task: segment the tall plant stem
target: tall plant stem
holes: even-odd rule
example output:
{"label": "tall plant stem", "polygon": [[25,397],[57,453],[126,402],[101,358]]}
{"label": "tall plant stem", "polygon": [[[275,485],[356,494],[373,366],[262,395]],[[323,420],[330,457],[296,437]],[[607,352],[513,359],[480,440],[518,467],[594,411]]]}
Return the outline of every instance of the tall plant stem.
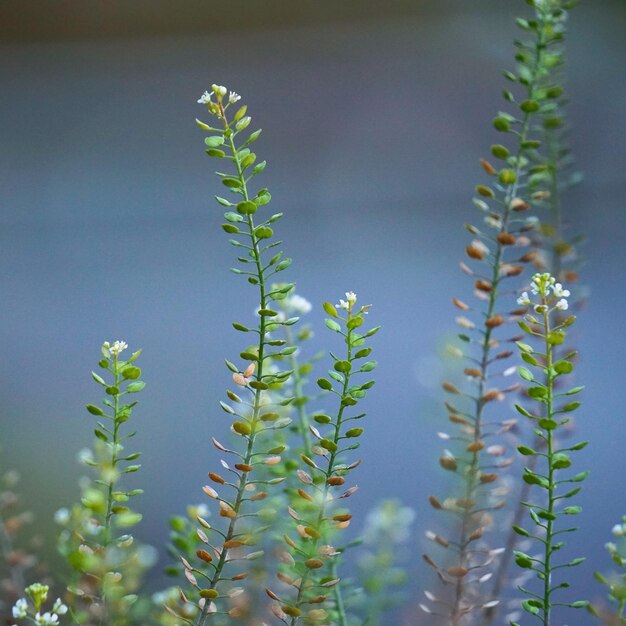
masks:
{"label": "tall plant stem", "polygon": [[[490,361],[490,345],[492,334],[492,328],[486,325],[483,332],[482,351],[480,362],[480,376],[475,406],[472,437],[474,442],[479,442],[482,438],[484,399]],[[523,171],[521,159],[530,128],[531,114],[525,113],[519,135],[518,151],[515,158],[515,182],[507,187],[503,203],[502,221],[500,231],[506,232],[511,212],[511,203],[518,193],[520,176]],[[495,314],[498,297],[498,291],[504,246],[497,240],[492,270],[491,288],[485,320],[489,319]],[[468,557],[469,535],[471,531],[471,519],[474,513],[470,508],[465,508],[462,517],[460,538],[458,543],[460,551],[459,556],[459,566],[465,567]],[[462,604],[465,593],[464,577],[460,576],[456,582],[454,602],[451,615],[452,626],[460,626],[466,613]],[[465,491],[466,502],[472,500],[478,485],[477,478],[480,462],[480,450],[476,450],[471,457]],[[540,80],[539,69],[542,64],[543,53],[545,46],[543,39],[543,30],[541,30],[536,44],[533,79],[528,86],[528,98],[532,100]]]}
{"label": "tall plant stem", "polygon": [[[330,453],[325,474],[327,479],[331,476],[334,470],[337,454],[337,445],[340,439],[345,404],[341,401],[334,427],[333,441],[336,448]],[[335,586],[334,594],[337,606],[338,618],[337,626],[347,626],[347,619],[340,588],[338,582]],[[316,528],[321,527],[326,514],[326,508],[330,487],[329,483],[325,480],[323,495],[317,520]],[[296,607],[301,604],[311,571],[308,567],[301,579],[296,600]],[[323,534],[321,538],[311,539],[309,554],[314,555],[317,551],[321,541],[325,539]],[[351,379],[349,371],[345,375],[341,395],[341,400],[347,395]],[[348,361],[352,362],[352,344],[351,339],[352,331],[349,327],[346,339],[348,347]],[[290,621],[290,626],[295,626],[298,620],[298,616],[293,616]],[[333,578],[337,568],[334,560],[332,566]]]}
{"label": "tall plant stem", "polygon": [[[248,214],[247,221],[251,243],[251,249],[257,272],[259,291],[259,309],[267,309],[267,300],[265,280],[258,239],[255,234],[255,227],[252,215]],[[262,405],[262,390],[256,388],[254,395],[253,410],[251,424],[251,431],[243,460],[244,465],[249,465],[254,454],[254,446],[256,439],[256,429]],[[248,472],[242,472],[240,476],[233,510],[235,515],[231,519],[226,533],[224,537],[224,543],[231,541],[235,535],[238,518],[248,482]],[[257,380],[262,380],[264,359],[266,328],[265,316],[260,316],[258,352],[256,375]],[[232,134],[228,136],[229,145],[237,171],[238,177],[245,201],[249,201],[249,195],[243,169],[240,162]],[[221,575],[229,554],[229,548],[223,548],[215,567],[213,575],[209,580],[209,589],[215,589],[217,585],[222,579]],[[206,601],[196,623],[198,626],[204,626],[209,615],[210,602]],[[228,129],[228,124],[224,118],[225,129]]]}

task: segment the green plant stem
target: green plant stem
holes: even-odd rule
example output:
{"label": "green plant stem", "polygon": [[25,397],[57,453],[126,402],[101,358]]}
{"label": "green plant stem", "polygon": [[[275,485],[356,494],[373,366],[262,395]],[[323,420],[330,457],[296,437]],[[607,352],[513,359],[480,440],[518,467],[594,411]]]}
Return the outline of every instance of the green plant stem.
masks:
{"label": "green plant stem", "polygon": [[[553,550],[553,519],[556,485],[554,475],[555,470],[553,464],[554,448],[553,431],[550,427],[547,431],[546,442],[547,446],[548,476],[548,516],[546,527],[546,536],[544,542],[544,559],[543,626],[549,626],[551,606],[550,598],[551,590],[551,558]],[[547,310],[543,313],[544,321],[544,329],[546,341],[546,360],[547,382],[546,412],[549,420],[553,420],[553,391],[554,379],[552,367],[553,361],[553,347],[549,340],[550,330],[549,314]]]}
{"label": "green plant stem", "polygon": [[[308,428],[308,418],[304,404],[300,401],[303,396],[303,381],[299,369],[299,365],[296,353],[294,353],[289,357],[291,369],[293,370],[294,388],[294,395],[298,401],[298,433],[302,441],[303,448],[307,456],[311,458],[312,454],[311,443]],[[285,327],[286,336],[288,345],[295,346],[293,335],[290,327]]]}
{"label": "green plant stem", "polygon": [[[337,417],[333,438],[336,448],[330,454],[325,475],[327,480],[333,474],[339,443],[344,410],[346,405],[341,401]],[[334,590],[334,594],[337,605],[338,617],[338,626],[347,626],[347,618],[341,592],[338,588],[340,583],[336,583]],[[326,507],[330,486],[326,480],[322,499],[317,521],[316,528],[321,528],[326,514]],[[298,608],[301,603],[306,586],[310,576],[311,570],[307,569],[302,577],[295,604]],[[351,371],[345,373],[341,396],[342,401],[346,396],[350,385]],[[348,347],[348,361],[352,363],[352,348],[351,341],[352,329],[348,328],[346,340]],[[309,555],[314,556],[317,551],[321,539],[312,539]],[[300,618],[293,616],[290,621],[290,626],[294,626]],[[336,565],[333,560],[332,571],[336,572]],[[329,557],[334,559],[337,557]]]}
{"label": "green plant stem", "polygon": [[[258,240],[255,234],[255,228],[252,216],[248,213],[247,220],[252,247],[253,258],[257,269],[260,303],[260,309],[267,309],[267,301],[265,281]],[[251,431],[243,460],[244,464],[249,465],[253,456],[256,437],[256,428],[261,408],[262,390],[256,389],[254,393],[253,413],[251,423]],[[248,482],[248,472],[242,472],[237,487],[237,494],[233,509],[236,515],[231,519],[224,539],[224,543],[232,540],[235,535],[236,525]],[[257,380],[261,381],[263,377],[263,370],[266,328],[265,316],[260,316],[258,355],[256,374]],[[230,147],[245,201],[250,201],[246,182],[232,134],[228,138]],[[223,548],[215,568],[213,576],[209,580],[209,588],[214,590],[221,579],[221,573],[227,561],[229,549]],[[210,603],[207,599],[197,622],[197,626],[204,626],[207,620]],[[225,129],[229,128],[227,120],[223,117]]]}
{"label": "green plant stem", "polygon": [[[113,515],[113,492],[115,481],[115,473],[118,460],[119,430],[121,423],[118,418],[119,406],[119,392],[113,396],[113,420],[114,424],[113,435],[111,461],[111,470],[112,476],[107,485],[107,504],[105,518],[102,550],[106,551],[111,541],[111,523]],[[100,626],[107,624],[107,604],[106,591],[103,583],[102,590],[102,614],[100,620]],[[113,364],[114,387],[119,389],[120,378],[118,368],[118,356],[116,353]]]}
{"label": "green plant stem", "polygon": [[[486,403],[484,399],[490,361],[490,347],[492,328],[485,325],[480,363],[480,376],[476,403],[473,435],[473,442],[480,442],[482,435],[483,411]],[[522,172],[521,158],[524,151],[524,143],[527,139],[530,128],[531,114],[525,113],[519,135],[518,149],[515,159],[515,182],[508,186],[503,203],[503,211],[500,232],[506,232],[511,211],[510,206],[513,199],[517,196],[520,176]],[[497,239],[492,270],[491,290],[485,319],[489,319],[495,314],[498,297],[498,289],[501,278],[500,271],[504,247]],[[460,567],[465,567],[468,557],[469,535],[471,531],[470,523],[473,511],[466,507],[462,517],[462,524],[459,545],[460,549],[459,560]],[[465,495],[466,501],[472,500],[478,486],[477,479],[480,461],[481,451],[477,450],[472,455],[467,476]],[[541,29],[535,49],[535,58],[533,79],[528,86],[528,98],[532,100],[536,90],[545,46],[543,38],[543,29]],[[456,583],[454,603],[451,616],[453,626],[459,626],[465,614],[461,605],[465,592],[464,576],[460,576]]]}

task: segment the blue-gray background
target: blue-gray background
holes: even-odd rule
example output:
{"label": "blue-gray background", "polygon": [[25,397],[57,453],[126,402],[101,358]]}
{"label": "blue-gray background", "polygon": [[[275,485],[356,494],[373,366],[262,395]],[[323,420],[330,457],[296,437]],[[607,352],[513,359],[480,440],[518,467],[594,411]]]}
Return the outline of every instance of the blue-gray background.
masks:
{"label": "blue-gray background", "polygon": [[[148,385],[134,419],[143,456],[142,538],[158,546],[166,540],[168,516],[199,500],[206,472],[218,462],[209,435],[227,436],[227,421],[217,404],[230,380],[222,359],[237,357],[243,337],[230,328],[230,321],[252,321],[254,290],[228,272],[234,253],[220,229],[221,211],[211,197],[220,190],[193,118],[207,116],[195,100],[214,81],[241,92],[256,125],[265,128],[256,152],[269,163],[264,182],[273,191],[273,207],[287,214],[277,229],[295,263],[289,277],[315,306],[310,318],[318,329],[315,348],[333,339],[323,328],[320,303],[350,289],[373,306],[370,320],[385,326],[375,342],[378,360],[377,384],[367,402],[369,416],[353,507],[360,515],[381,497],[394,496],[418,510],[417,529],[410,548],[416,564],[424,548],[423,530],[435,522],[425,497],[445,484],[436,462],[442,446],[434,433],[446,424],[438,385],[443,375],[442,347],[454,324],[450,295],[468,296],[470,286],[457,267],[468,238],[461,224],[477,218],[471,203],[473,185],[485,181],[476,162],[498,138],[489,121],[501,105],[502,69],[512,67],[513,16],[527,8],[522,1],[439,2],[245,3],[41,3],[5,2],[0,9],[0,232],[1,302],[0,416],[3,463],[20,469],[30,502],[39,512],[41,525],[58,506],[76,499],[76,451],[90,442],[92,422],[83,405],[98,400],[99,392],[90,377],[102,341],[121,338],[144,350],[141,362]],[[572,145],[586,181],[571,193],[565,207],[574,230],[587,233],[585,280],[593,294],[575,330],[582,357],[578,373],[586,388],[577,434],[593,443],[575,462],[593,471],[580,500],[584,508],[575,550],[590,557],[576,573],[578,589],[599,597],[590,573],[608,563],[603,546],[626,507],[623,400],[624,220],[626,4],[593,0],[573,12],[569,47]]]}

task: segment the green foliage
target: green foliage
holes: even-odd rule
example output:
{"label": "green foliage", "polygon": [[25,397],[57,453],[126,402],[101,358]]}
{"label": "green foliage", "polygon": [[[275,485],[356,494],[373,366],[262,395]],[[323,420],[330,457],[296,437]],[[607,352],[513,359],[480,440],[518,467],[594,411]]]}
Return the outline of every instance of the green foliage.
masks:
{"label": "green foliage", "polygon": [[151,549],[136,542],[131,529],[141,521],[142,516],[131,508],[131,501],[143,491],[126,487],[126,475],[136,473],[142,467],[135,462],[141,454],[126,452],[125,445],[136,433],[123,434],[124,424],[130,420],[136,401],[134,395],[143,389],[144,383],[139,380],[142,371],[134,364],[142,351],[134,352],[126,362],[119,357],[127,347],[125,342],[117,341],[112,344],[105,342],[102,347],[102,358],[99,362],[101,374],[92,371],[92,378],[107,395],[100,405],[90,404],[86,407],[90,414],[101,418],[94,429],[95,438],[92,449],[84,449],[80,455],[81,461],[95,473],[95,478],[85,478],[81,484],[81,501],[68,509],[59,509],[55,519],[63,529],[59,537],[58,548],[72,572],[68,589],[68,602],[73,623],[86,625],[105,624],[112,626],[123,626],[134,623],[136,613],[140,611],[137,594],[144,573],[154,560]]}
{"label": "green foliage", "polygon": [[552,609],[556,606],[567,606],[571,608],[582,608],[588,605],[587,601],[557,602],[552,595],[557,591],[568,586],[567,581],[557,580],[560,570],[577,566],[585,559],[579,558],[557,564],[555,553],[563,548],[564,542],[555,540],[562,534],[573,532],[575,528],[562,528],[559,524],[564,516],[578,515],[582,508],[567,502],[580,492],[578,488],[571,490],[571,483],[583,481],[587,474],[564,477],[561,471],[570,469],[572,461],[569,453],[584,448],[587,441],[565,448],[560,446],[558,438],[562,428],[570,422],[569,414],[577,409],[580,403],[562,401],[570,392],[558,393],[555,389],[558,378],[573,371],[573,363],[568,359],[558,360],[554,359],[555,345],[553,338],[556,333],[565,338],[565,327],[571,324],[555,322],[560,312],[567,310],[569,292],[548,273],[534,275],[532,282],[533,300],[525,292],[519,299],[519,304],[533,306],[533,313],[526,314],[523,330],[540,344],[536,350],[523,343],[521,350],[522,354],[531,354],[537,361],[532,370],[522,367],[517,371],[522,379],[535,385],[526,390],[529,396],[541,405],[541,413],[536,416],[527,411],[523,413],[533,421],[534,431],[541,447],[539,452],[521,445],[520,453],[539,459],[539,464],[524,468],[523,480],[539,492],[539,497],[524,503],[534,524],[533,530],[515,526],[514,531],[518,534],[531,539],[538,544],[541,554],[535,558],[522,551],[515,551],[515,562],[520,568],[531,570],[540,582],[540,593],[520,587],[521,591],[530,598],[522,602],[522,608],[548,626],[550,622]]}
{"label": "green foliage", "polygon": [[[364,349],[367,339],[377,332],[380,327],[375,327],[366,332],[356,332],[364,323],[369,306],[356,306],[357,296],[349,291],[336,307],[326,303],[324,311],[332,311],[334,325],[326,325],[345,342],[345,354],[342,358],[331,353],[333,367],[328,372],[328,378],[318,379],[318,386],[333,395],[337,406],[324,433],[313,426],[309,427],[315,441],[310,456],[302,453],[302,460],[308,469],[298,469],[297,474],[300,484],[297,492],[299,497],[293,500],[288,512],[294,523],[293,533],[285,534],[280,579],[287,587],[285,594],[268,589],[268,595],[277,602],[271,607],[275,616],[292,626],[303,620],[308,624],[324,624],[330,622],[344,626],[348,623],[343,596],[341,581],[337,574],[337,558],[345,548],[335,546],[335,535],[349,524],[351,516],[347,509],[333,506],[334,501],[348,499],[356,490],[355,486],[346,487],[346,478],[359,462],[347,463],[343,455],[359,447],[359,443],[351,441],[360,436],[364,429],[352,427],[351,421],[362,419],[365,414],[354,414],[355,408],[375,382],[354,383],[353,376],[367,372],[356,355]],[[346,311],[346,316],[341,315],[337,310]]]}

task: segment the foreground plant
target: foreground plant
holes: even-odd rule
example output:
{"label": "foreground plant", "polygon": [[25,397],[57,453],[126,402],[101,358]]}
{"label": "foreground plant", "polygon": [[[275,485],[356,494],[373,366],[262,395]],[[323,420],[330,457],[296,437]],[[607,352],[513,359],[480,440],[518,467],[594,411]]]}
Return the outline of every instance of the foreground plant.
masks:
{"label": "foreground plant", "polygon": [[464,313],[456,319],[462,329],[458,351],[465,360],[464,376],[470,381],[461,383],[445,382],[443,386],[450,399],[446,404],[449,419],[459,431],[438,433],[451,446],[439,460],[443,469],[460,477],[463,484],[451,498],[429,497],[432,508],[449,512],[457,519],[455,530],[442,532],[428,531],[427,536],[446,554],[444,563],[427,553],[424,558],[444,585],[443,592],[426,591],[428,602],[420,605],[426,613],[447,616],[453,626],[464,624],[475,610],[489,611],[499,604],[499,597],[489,590],[495,562],[502,549],[489,547],[487,532],[493,527],[495,513],[506,505],[507,490],[501,474],[514,462],[507,452],[505,435],[515,428],[517,420],[503,418],[489,419],[490,408],[520,387],[516,384],[502,386],[501,377],[515,371],[502,365],[514,352],[505,344],[516,338],[506,333],[507,322],[518,320],[523,311],[506,297],[517,290],[509,284],[524,271],[524,264],[536,259],[534,251],[519,252],[532,242],[528,235],[537,224],[537,216],[523,217],[533,206],[549,197],[548,181],[535,175],[545,167],[546,155],[542,152],[540,127],[545,113],[562,92],[554,72],[559,60],[551,51],[563,41],[566,10],[573,3],[557,0],[528,0],[535,12],[532,20],[518,19],[518,25],[531,36],[529,41],[518,43],[517,71],[505,74],[522,92],[521,97],[508,90],[503,93],[509,107],[514,107],[515,113],[499,112],[493,122],[494,128],[508,138],[507,145],[497,144],[491,147],[492,156],[503,165],[497,167],[485,159],[480,162],[493,184],[477,186],[474,203],[484,215],[484,224],[466,226],[474,238],[465,251],[475,266],[462,265],[463,271],[473,278],[478,307],[453,297],[453,304]]}
{"label": "foreground plant", "polygon": [[25,589],[25,596],[17,600],[12,609],[12,615],[15,620],[21,621],[22,624],[35,624],[39,626],[56,626],[62,624],[61,616],[65,616],[68,612],[68,608],[58,597],[48,611],[44,610],[44,606],[48,599],[49,587],[40,583],[33,583]]}
{"label": "foreground plant", "polygon": [[231,430],[238,440],[233,450],[213,439],[214,446],[233,461],[221,460],[222,473],[210,472],[208,477],[214,486],[206,485],[203,492],[218,503],[219,515],[225,522],[223,529],[217,528],[198,515],[200,527],[197,532],[204,546],[192,558],[182,557],[184,572],[194,591],[183,595],[185,606],[196,605],[198,616],[183,621],[201,626],[215,615],[238,617],[243,611],[231,602],[242,591],[234,585],[249,575],[248,562],[262,556],[262,551],[254,549],[263,530],[258,503],[268,496],[267,488],[283,481],[284,477],[270,478],[262,476],[259,467],[278,464],[285,444],[276,441],[276,432],[290,424],[291,418],[279,416],[279,408],[290,404],[292,399],[288,398],[275,405],[270,390],[279,388],[291,377],[291,370],[268,369],[268,361],[291,353],[282,339],[274,339],[268,333],[296,324],[298,317],[284,318],[273,307],[274,303],[284,299],[294,289],[291,283],[271,287],[270,279],[290,265],[291,261],[275,248],[282,242],[272,240],[274,235],[272,226],[283,214],[277,213],[257,221],[257,211],[268,204],[271,198],[269,191],[263,188],[253,193],[250,188],[251,181],[265,169],[265,162],[256,163],[256,154],[249,148],[260,136],[260,129],[248,134],[247,129],[251,121],[245,104],[232,113],[230,108],[240,100],[240,95],[214,84],[199,100],[218,121],[219,129],[198,121],[198,125],[210,134],[205,140],[208,156],[230,165],[233,171],[228,173],[218,172],[221,182],[231,193],[233,200],[217,196],[218,203],[227,208],[223,230],[234,237],[229,242],[241,252],[240,266],[231,270],[256,287],[258,297],[257,324],[254,329],[236,321],[233,328],[252,337],[253,341],[239,356],[245,364],[241,367],[226,361],[237,391],[227,391],[228,402],[221,402],[221,407],[233,420]]}
{"label": "foreground plant", "polygon": [[570,453],[585,448],[587,441],[563,448],[558,439],[561,431],[570,421],[569,415],[579,407],[581,403],[568,399],[582,390],[581,386],[559,393],[555,390],[556,379],[573,371],[574,352],[559,359],[555,358],[555,348],[564,342],[567,328],[575,321],[573,315],[560,322],[553,322],[557,313],[568,309],[569,292],[548,273],[534,274],[531,285],[531,297],[525,291],[519,299],[520,306],[533,306],[533,312],[526,315],[520,326],[526,334],[541,343],[537,349],[527,343],[517,342],[522,358],[531,368],[522,367],[518,370],[521,378],[533,385],[527,389],[528,396],[543,406],[542,414],[536,415],[520,405],[515,405],[519,413],[532,420],[536,436],[543,444],[539,451],[524,445],[517,449],[524,457],[537,457],[536,469],[525,468],[523,477],[524,481],[539,490],[540,499],[525,503],[535,527],[531,531],[519,526],[514,527],[515,532],[538,543],[541,554],[536,556],[515,550],[515,561],[519,567],[532,571],[540,582],[538,591],[520,588],[529,597],[522,602],[522,608],[531,615],[538,617],[544,626],[550,626],[553,607],[559,606],[575,608],[587,607],[588,602],[580,601],[566,603],[554,601],[553,593],[569,586],[567,580],[557,579],[556,572],[581,564],[584,558],[576,558],[568,562],[556,563],[556,553],[564,547],[561,535],[577,530],[571,527],[562,528],[558,523],[564,517],[579,514],[582,507],[567,503],[582,489],[578,484],[585,480],[589,472],[582,472],[568,478],[562,478],[562,471],[572,467]]}
{"label": "foreground plant", "polygon": [[60,509],[54,518],[64,528],[59,539],[59,550],[73,571],[68,591],[71,616],[75,624],[122,626],[134,623],[131,608],[137,600],[135,593],[140,586],[142,574],[151,563],[145,548],[138,546],[129,530],[143,518],[129,507],[130,500],[141,493],[142,489],[128,489],[123,482],[124,476],[137,472],[141,466],[134,463],[141,454],[125,452],[125,442],[133,437],[136,433],[123,434],[123,427],[129,420],[137,402],[129,399],[144,388],[145,383],[140,380],[141,370],[134,364],[141,351],[134,352],[127,361],[120,356],[128,347],[124,341],[116,341],[112,344],[105,342],[102,347],[102,359],[98,362],[103,375],[92,371],[93,380],[104,389],[106,396],[101,405],[87,404],[88,413],[99,418],[94,433],[96,437],[93,448],[82,451],[80,456],[83,463],[95,470],[96,479],[83,479],[81,501],[70,509]]}
{"label": "foreground plant", "polygon": [[363,325],[369,306],[356,306],[357,298],[353,292],[348,292],[336,307],[326,301],[323,308],[330,317],[326,319],[326,326],[342,337],[345,344],[345,354],[339,357],[332,353],[333,367],[328,373],[328,378],[318,378],[318,386],[336,397],[337,408],[333,415],[315,414],[313,419],[327,431],[323,433],[316,427],[309,427],[315,439],[311,457],[303,453],[301,457],[306,467],[297,471],[301,485],[298,490],[299,500],[293,501],[288,513],[294,522],[296,534],[284,535],[286,547],[281,556],[284,566],[279,574],[279,580],[291,588],[291,596],[268,589],[267,593],[276,603],[273,607],[274,614],[287,625],[294,626],[302,620],[309,624],[335,624],[346,626],[348,622],[341,581],[337,569],[337,559],[343,550],[334,546],[336,532],[348,526],[352,515],[345,509],[337,510],[337,501],[350,497],[356,490],[356,486],[345,487],[346,478],[360,462],[345,463],[344,454],[359,447],[355,440],[364,432],[362,427],[354,426],[353,422],[364,417],[363,413],[349,414],[375,382],[355,383],[354,376],[370,372],[377,366],[374,360],[366,360],[372,349],[365,345],[367,339],[378,331],[380,327],[375,327],[364,333],[356,331]]}

